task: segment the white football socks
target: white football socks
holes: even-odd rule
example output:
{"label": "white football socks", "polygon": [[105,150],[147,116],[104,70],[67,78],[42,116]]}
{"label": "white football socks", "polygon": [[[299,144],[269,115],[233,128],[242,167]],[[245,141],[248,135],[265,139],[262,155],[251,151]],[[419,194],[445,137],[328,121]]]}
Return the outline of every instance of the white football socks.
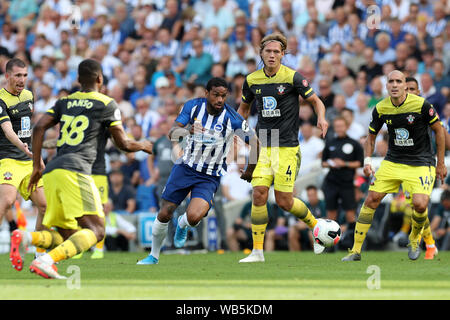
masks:
{"label": "white football socks", "polygon": [[160,251],[163,243],[167,234],[169,222],[165,223],[160,222],[160,221],[156,218],[153,224],[152,229],[152,245],[151,252],[150,254],[157,259],[159,259]]}

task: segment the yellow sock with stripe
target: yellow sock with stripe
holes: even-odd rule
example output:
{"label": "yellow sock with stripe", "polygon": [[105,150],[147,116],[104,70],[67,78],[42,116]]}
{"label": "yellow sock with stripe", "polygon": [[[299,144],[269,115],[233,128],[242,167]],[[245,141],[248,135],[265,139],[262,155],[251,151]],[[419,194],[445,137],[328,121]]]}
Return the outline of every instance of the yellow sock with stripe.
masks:
{"label": "yellow sock with stripe", "polygon": [[96,249],[101,250],[103,250],[105,241],[105,239],[104,237],[101,241],[97,242],[96,246],[95,244]]}
{"label": "yellow sock with stripe", "polygon": [[266,205],[260,206],[256,206],[252,204],[251,215],[251,223],[253,243],[253,249],[259,250],[263,250],[264,245],[264,241],[265,231],[267,226],[268,220],[268,211]]}
{"label": "yellow sock with stripe", "polygon": [[91,247],[97,243],[97,238],[93,231],[89,229],[81,229],[68,238],[68,239],[52,250],[47,254],[52,258],[54,262],[57,262],[68,259],[78,254],[87,250]]}
{"label": "yellow sock with stripe", "polygon": [[[62,236],[55,230],[42,230],[44,231],[39,231],[31,232],[31,244],[35,246],[36,247],[38,252],[45,252],[45,249],[52,249],[56,247],[61,244],[64,240]],[[42,250],[43,251],[39,251],[37,249]]]}
{"label": "yellow sock with stripe", "polygon": [[412,220],[411,231],[409,236],[410,242],[411,240],[413,241],[418,240],[423,228],[425,224],[428,219],[428,210],[427,208],[424,212],[420,213],[414,210],[412,216]]}
{"label": "yellow sock with stripe", "polygon": [[434,238],[433,238],[430,226],[430,222],[428,218],[427,216],[427,218],[424,227],[423,226],[422,236],[426,245],[430,247],[434,246],[435,244]]}
{"label": "yellow sock with stripe", "polygon": [[352,252],[361,253],[362,247],[367,233],[370,228],[373,218],[375,211],[375,209],[370,208],[364,205],[363,205],[361,209],[356,223],[354,237],[354,243],[352,248]]}
{"label": "yellow sock with stripe", "polygon": [[313,216],[311,212],[305,204],[304,202],[299,199],[295,198],[294,197],[294,202],[292,207],[290,211],[288,211],[307,224],[310,229],[313,229],[314,227],[317,223],[317,219]]}

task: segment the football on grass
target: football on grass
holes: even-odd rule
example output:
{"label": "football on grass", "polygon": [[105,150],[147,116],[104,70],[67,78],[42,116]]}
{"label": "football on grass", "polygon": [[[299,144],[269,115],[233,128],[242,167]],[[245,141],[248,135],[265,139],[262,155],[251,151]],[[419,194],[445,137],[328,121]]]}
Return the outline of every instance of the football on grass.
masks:
{"label": "football on grass", "polygon": [[339,242],[341,235],[341,230],[339,225],[336,221],[328,219],[317,219],[317,223],[313,230],[314,241],[315,241],[325,247],[331,247],[335,245]]}

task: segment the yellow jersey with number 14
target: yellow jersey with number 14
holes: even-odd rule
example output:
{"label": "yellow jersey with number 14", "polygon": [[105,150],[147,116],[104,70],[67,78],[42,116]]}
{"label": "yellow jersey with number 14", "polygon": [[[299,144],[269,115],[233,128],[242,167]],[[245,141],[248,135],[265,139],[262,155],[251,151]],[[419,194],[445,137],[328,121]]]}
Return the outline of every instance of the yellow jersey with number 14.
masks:
{"label": "yellow jersey with number 14", "polygon": [[99,140],[97,136],[105,134],[104,129],[113,126],[121,124],[121,113],[114,99],[97,92],[83,92],[79,91],[60,99],[46,113],[54,117],[60,124],[60,131],[59,138],[57,142],[57,155],[46,167],[44,174],[56,169],[64,169],[90,175],[92,171],[92,165],[96,159]]}

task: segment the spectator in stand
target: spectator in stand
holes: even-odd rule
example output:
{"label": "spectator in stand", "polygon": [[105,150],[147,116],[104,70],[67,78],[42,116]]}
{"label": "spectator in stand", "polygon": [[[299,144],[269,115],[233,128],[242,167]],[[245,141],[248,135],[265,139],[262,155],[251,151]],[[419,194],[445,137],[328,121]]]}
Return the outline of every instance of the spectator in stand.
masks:
{"label": "spectator in stand", "polygon": [[230,9],[225,6],[225,0],[212,0],[210,10],[206,12],[202,21],[202,27],[206,30],[213,26],[217,26],[219,30],[219,35],[222,40],[227,40],[233,32],[233,28],[235,25],[235,20],[233,14]]}
{"label": "spectator in stand", "polygon": [[354,121],[362,125],[366,132],[371,120],[372,111],[368,106],[369,96],[365,93],[359,93],[356,100],[357,109],[354,113]]}
{"label": "spectator in stand", "polygon": [[129,242],[136,239],[136,227],[130,222],[114,211],[114,207],[111,199],[104,205],[105,221],[105,246],[108,251],[129,251]]}
{"label": "spectator in stand", "polygon": [[438,209],[436,213],[433,217],[430,224],[431,230],[440,250],[444,251],[450,249],[450,189],[445,189],[441,195],[440,204]]}
{"label": "spectator in stand", "polygon": [[160,120],[160,116],[158,112],[150,109],[150,98],[139,98],[136,102],[136,113],[135,115],[136,123],[142,127],[143,135],[146,139],[150,136],[150,132],[153,126]]}
{"label": "spectator in stand", "polygon": [[182,27],[181,12],[179,11],[178,2],[177,0],[166,0],[166,8],[163,20],[161,23],[160,28],[166,29],[171,31],[170,35],[172,39],[179,40],[181,39],[182,31]]}
{"label": "spectator in stand", "polygon": [[19,33],[24,33],[28,30],[33,26],[34,20],[39,11],[38,4],[36,0],[12,0],[9,5],[8,11],[8,15],[13,25],[19,29]]}
{"label": "spectator in stand", "polygon": [[421,96],[425,98],[428,102],[434,106],[440,117],[442,117],[442,113],[447,100],[445,96],[444,96],[438,91],[434,85],[432,77],[429,73],[423,73],[420,80],[421,88]]}
{"label": "spectator in stand", "polygon": [[396,57],[395,51],[391,46],[391,36],[385,32],[381,32],[376,36],[375,40],[377,49],[375,50],[374,55],[374,61],[380,65],[384,65],[387,62],[395,61]]}
{"label": "spectator in stand", "polygon": [[372,108],[380,101],[384,98],[383,91],[383,86],[381,81],[381,77],[377,77],[373,79],[372,79],[370,83],[371,96],[369,101],[367,106],[371,109]]}
{"label": "spectator in stand", "polygon": [[246,163],[245,155],[241,153],[237,157],[236,162],[229,163],[228,170],[228,174],[222,177],[220,182],[224,202],[229,202],[247,199],[251,199],[250,198],[252,187],[250,183],[240,178],[243,170],[245,169]]}
{"label": "spectator in stand", "polygon": [[136,208],[136,202],[135,198],[136,196],[136,192],[134,188],[130,185],[124,183],[124,173],[119,169],[114,169],[109,174],[110,187],[109,188],[110,197],[112,201],[115,212],[133,213]]}
{"label": "spectator in stand", "polygon": [[54,47],[50,44],[45,35],[41,34],[40,34],[36,36],[35,45],[32,47],[31,52],[32,63],[35,64],[40,63],[43,56],[53,57],[55,51]]}
{"label": "spectator in stand", "polygon": [[346,107],[352,110],[356,110],[357,106],[356,105],[356,100],[357,96],[359,93],[356,89],[356,85],[355,81],[353,77],[350,76],[341,80],[341,86],[344,96],[346,100]]}
{"label": "spectator in stand", "polygon": [[366,62],[360,69],[361,70],[365,71],[367,73],[367,77],[369,82],[375,77],[383,74],[382,70],[382,66],[374,60],[374,49],[370,47],[366,47],[363,54]]}
{"label": "spectator in stand", "polygon": [[333,106],[333,103],[335,95],[333,91],[331,89],[332,84],[332,80],[328,78],[324,77],[319,82],[319,97],[322,101],[327,109]]}
{"label": "spectator in stand", "polygon": [[395,69],[400,70],[404,70],[406,65],[406,61],[409,56],[409,50],[408,45],[404,42],[400,42],[396,45],[395,49],[396,59],[394,62],[395,66]]}
{"label": "spectator in stand", "polygon": [[406,32],[402,30],[402,24],[401,19],[397,18],[391,18],[389,22],[390,30],[389,34],[391,38],[391,40],[390,44],[391,48],[395,49],[399,43],[403,42],[406,34]]}
{"label": "spectator in stand", "polygon": [[185,70],[184,79],[185,81],[192,84],[199,84],[205,86],[207,82],[211,77],[211,70],[213,63],[213,59],[211,55],[203,51],[203,41],[199,38],[193,41],[193,48],[196,54],[189,59]]}
{"label": "spectator in stand", "polygon": [[48,84],[44,83],[40,84],[40,94],[34,105],[34,109],[36,113],[44,113],[51,107],[53,107],[57,99],[55,97],[52,93],[52,89],[51,88]]}
{"label": "spectator in stand", "polygon": [[0,46],[4,47],[8,52],[8,56],[14,53],[17,49],[17,39],[18,35],[14,32],[13,31],[13,26],[9,23],[5,22],[2,26],[2,33],[0,36]]}
{"label": "spectator in stand", "polygon": [[157,39],[155,56],[158,60],[159,59],[164,56],[166,56],[175,57],[179,48],[179,42],[171,37],[171,33],[170,29],[162,28],[158,30],[158,35]]}
{"label": "spectator in stand", "polygon": [[232,54],[232,55],[227,65],[226,70],[226,79],[229,83],[235,75],[240,74],[248,74],[247,64],[246,62],[247,60],[245,56],[246,54],[246,48],[245,44],[241,42],[237,42],[235,45],[235,54]]}
{"label": "spectator in stand", "polygon": [[115,100],[121,112],[122,116],[126,118],[133,117],[135,113],[135,111],[131,103],[128,101],[124,99],[124,90],[120,83],[117,83],[116,85],[112,87],[112,89],[108,91],[108,95]]}
{"label": "spectator in stand", "polygon": [[130,102],[136,109],[137,105],[137,100],[139,99],[153,96],[155,92],[152,88],[151,85],[146,83],[145,75],[140,74],[136,74],[134,77],[133,81],[134,85],[134,90],[131,94],[129,98]]}
{"label": "spectator in stand", "polygon": [[[329,50],[329,44],[324,36],[318,34],[317,21],[311,20],[306,24],[304,33],[299,37],[298,43],[298,47],[301,54],[306,55],[315,63],[319,62],[319,57],[321,56]],[[289,40],[288,44],[291,42]]]}
{"label": "spectator in stand", "polygon": [[299,137],[301,152],[301,164],[299,172],[299,176],[302,176],[312,171],[313,167],[312,166],[316,160],[321,159],[322,154],[325,144],[323,140],[314,134],[315,127],[312,122],[308,121],[304,121],[300,127],[300,137]]}
{"label": "spectator in stand", "polygon": [[367,134],[368,127],[363,127],[361,123],[354,121],[354,111],[349,108],[345,108],[341,111],[340,116],[341,116],[345,119],[348,125],[348,128],[346,133],[348,137],[357,141],[358,141],[364,136]]}
{"label": "spectator in stand", "polygon": [[445,66],[442,60],[438,59],[434,59],[432,64],[433,76],[433,82],[436,89],[439,92],[448,99],[450,96],[450,75],[448,75],[444,74],[445,70]]}

